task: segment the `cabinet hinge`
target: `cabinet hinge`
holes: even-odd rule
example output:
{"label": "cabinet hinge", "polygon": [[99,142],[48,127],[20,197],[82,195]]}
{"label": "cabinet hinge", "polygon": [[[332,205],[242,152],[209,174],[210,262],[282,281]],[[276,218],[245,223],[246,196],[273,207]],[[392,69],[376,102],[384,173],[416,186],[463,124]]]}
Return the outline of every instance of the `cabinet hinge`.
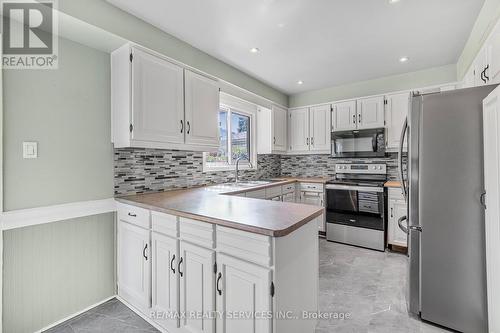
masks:
{"label": "cabinet hinge", "polygon": [[129,127],[129,131],[132,132],[133,130],[133,124],[130,124]]}
{"label": "cabinet hinge", "polygon": [[216,274],[218,269],[217,268],[217,264],[215,261],[214,265],[213,270],[214,268],[214,274]]}
{"label": "cabinet hinge", "polygon": [[275,293],[275,289],[274,282],[271,282],[270,291],[271,298],[272,297],[274,297]]}
{"label": "cabinet hinge", "polygon": [[134,61],[133,60],[133,55],[134,54],[130,53],[130,62]]}

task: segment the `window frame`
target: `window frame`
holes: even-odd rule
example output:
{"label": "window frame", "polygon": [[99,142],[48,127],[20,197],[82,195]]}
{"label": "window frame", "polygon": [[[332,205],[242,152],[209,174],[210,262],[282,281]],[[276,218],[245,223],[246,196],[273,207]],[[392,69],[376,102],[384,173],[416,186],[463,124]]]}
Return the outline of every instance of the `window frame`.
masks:
{"label": "window frame", "polygon": [[250,141],[249,145],[250,153],[249,157],[251,165],[247,163],[242,163],[238,166],[240,170],[257,170],[257,140],[256,136],[257,130],[257,123],[256,119],[258,106],[233,96],[221,92],[220,101],[219,112],[226,108],[228,113],[227,118],[227,129],[228,137],[227,139],[229,160],[227,165],[223,165],[211,166],[209,162],[207,162],[207,157],[209,153],[203,153],[203,173],[222,171],[235,171],[236,167],[232,160],[231,141],[231,115],[234,113],[249,117],[250,137]]}

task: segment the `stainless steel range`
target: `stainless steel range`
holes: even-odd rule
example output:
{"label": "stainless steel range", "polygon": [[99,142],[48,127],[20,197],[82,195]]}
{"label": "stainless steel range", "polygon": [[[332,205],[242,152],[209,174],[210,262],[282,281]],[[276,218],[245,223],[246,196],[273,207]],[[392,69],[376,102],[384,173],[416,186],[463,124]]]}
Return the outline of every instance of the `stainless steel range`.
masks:
{"label": "stainless steel range", "polygon": [[385,164],[336,164],[336,178],[326,184],[326,234],[327,240],[383,251],[385,250],[385,203],[384,184],[387,178],[387,169]]}

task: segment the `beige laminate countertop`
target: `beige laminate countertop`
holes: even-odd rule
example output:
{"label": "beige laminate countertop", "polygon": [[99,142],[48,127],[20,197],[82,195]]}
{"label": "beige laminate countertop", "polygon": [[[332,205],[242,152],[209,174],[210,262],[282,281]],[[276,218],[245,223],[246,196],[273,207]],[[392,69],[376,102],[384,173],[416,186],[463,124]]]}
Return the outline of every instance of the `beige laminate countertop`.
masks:
{"label": "beige laminate countertop", "polygon": [[401,183],[398,181],[388,181],[383,185],[386,187],[395,188],[399,188],[401,187]]}
{"label": "beige laminate countertop", "polygon": [[320,183],[324,184],[333,179],[330,177],[283,177],[279,177],[272,180],[280,180],[294,182],[299,182],[316,183]]}
{"label": "beige laminate countertop", "polygon": [[[114,198],[119,202],[178,216],[198,220],[254,233],[277,237],[285,236],[324,213],[324,208],[310,205],[272,201],[227,195],[222,194],[234,194],[239,192],[215,185],[190,189],[175,190],[165,192],[135,195]],[[283,180],[264,185],[253,187],[244,191],[254,190],[291,183],[297,180]]]}

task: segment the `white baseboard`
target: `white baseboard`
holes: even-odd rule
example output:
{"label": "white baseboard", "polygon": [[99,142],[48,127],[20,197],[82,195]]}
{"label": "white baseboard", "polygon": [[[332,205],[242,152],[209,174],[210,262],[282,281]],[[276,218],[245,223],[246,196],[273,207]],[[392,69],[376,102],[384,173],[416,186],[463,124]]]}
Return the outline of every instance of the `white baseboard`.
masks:
{"label": "white baseboard", "polygon": [[125,305],[131,310],[143,319],[161,332],[164,333],[170,333],[162,327],[147,316],[138,309],[136,308],[121,297],[117,294],[116,298]]}
{"label": "white baseboard", "polygon": [[17,210],[5,212],[0,215],[2,230],[7,230],[41,224],[67,220],[75,218],[107,213],[116,211],[116,203],[113,197],[108,199],[76,202],[64,204],[41,207]]}
{"label": "white baseboard", "polygon": [[77,316],[89,310],[106,302],[114,298],[116,298],[116,294],[89,306],[81,310],[53,323],[39,330],[34,332],[35,333],[40,333],[47,330],[52,328],[60,324]]}

